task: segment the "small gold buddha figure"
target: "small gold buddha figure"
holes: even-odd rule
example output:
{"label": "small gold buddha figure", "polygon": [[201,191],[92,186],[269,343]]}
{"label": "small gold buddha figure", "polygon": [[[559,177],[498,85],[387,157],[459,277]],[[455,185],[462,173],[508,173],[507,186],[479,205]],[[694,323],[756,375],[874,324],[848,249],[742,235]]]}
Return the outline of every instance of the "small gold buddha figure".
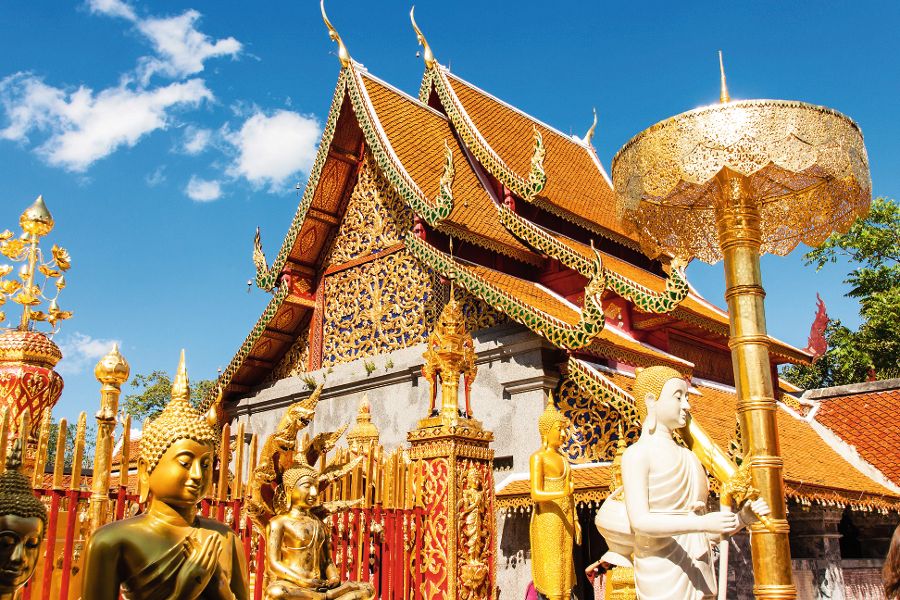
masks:
{"label": "small gold buddha figure", "polygon": [[139,475],[142,503],[150,501],[145,512],[137,516],[105,525],[94,533],[87,548],[82,597],[86,600],[118,600],[120,592],[128,600],[245,600],[248,595],[245,558],[240,540],[229,527],[217,521],[198,516],[198,503],[208,493],[212,480],[213,462],[219,441],[213,409],[205,416],[189,404],[190,391],[182,352],[170,402],[157,418],[144,425],[140,446]]}
{"label": "small gold buddha figure", "polygon": [[0,600],[14,600],[17,591],[32,577],[36,567],[42,542],[46,531],[47,513],[45,507],[34,495],[28,478],[20,472],[22,462],[20,441],[16,440],[7,458],[6,471],[0,475]]}
{"label": "small gold buddha figure", "polygon": [[534,504],[530,527],[532,574],[535,589],[550,600],[568,600],[575,583],[575,572],[573,558],[573,543],[581,545],[581,531],[575,514],[574,487],[570,465],[559,449],[566,437],[568,421],[556,408],[551,394],[545,410],[538,420],[538,427],[542,441],[542,447],[530,457],[530,494]]}
{"label": "small gold buddha figure", "polygon": [[319,495],[321,483],[325,483],[318,472],[302,458],[284,472],[282,477],[283,501],[287,506],[285,511],[273,517],[266,527],[266,573],[269,583],[265,591],[265,600],[371,600],[375,594],[375,588],[369,583],[351,582],[340,582],[338,569],[331,558],[330,539],[330,529],[322,518],[328,515],[328,509],[321,505]]}

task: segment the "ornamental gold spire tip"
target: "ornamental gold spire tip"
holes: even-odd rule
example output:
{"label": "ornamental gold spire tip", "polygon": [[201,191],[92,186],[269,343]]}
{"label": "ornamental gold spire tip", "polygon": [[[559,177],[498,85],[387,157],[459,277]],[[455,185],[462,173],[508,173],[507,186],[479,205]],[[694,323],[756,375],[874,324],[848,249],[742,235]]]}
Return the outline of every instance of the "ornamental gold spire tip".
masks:
{"label": "ornamental gold spire tip", "polygon": [[425,37],[415,20],[414,13],[415,6],[413,5],[410,12],[410,18],[412,25],[417,37],[417,41],[419,45],[423,46],[423,58],[427,68],[432,69],[435,63],[435,57]]}
{"label": "ornamental gold spire tip", "polygon": [[718,52],[720,71],[721,84],[720,97],[720,102],[725,103],[730,102],[730,97],[727,86],[725,73],[723,61],[723,54],[720,49]]}
{"label": "ornamental gold spire tip", "polygon": [[182,348],[176,375],[172,387],[172,400],[180,400],[189,401],[190,395],[189,382],[185,362],[185,352]]}
{"label": "ornamental gold spire tip", "polygon": [[320,7],[323,20],[328,30],[330,39],[338,44],[338,57],[342,67],[349,67],[351,60],[349,53],[340,36],[328,18],[324,5],[324,0],[320,0]]}
{"label": "ornamental gold spire tip", "polygon": [[598,121],[597,113],[596,108],[592,108],[593,116],[593,120],[592,124],[586,133],[583,139],[584,143],[591,144],[592,139],[595,133],[596,128]]}

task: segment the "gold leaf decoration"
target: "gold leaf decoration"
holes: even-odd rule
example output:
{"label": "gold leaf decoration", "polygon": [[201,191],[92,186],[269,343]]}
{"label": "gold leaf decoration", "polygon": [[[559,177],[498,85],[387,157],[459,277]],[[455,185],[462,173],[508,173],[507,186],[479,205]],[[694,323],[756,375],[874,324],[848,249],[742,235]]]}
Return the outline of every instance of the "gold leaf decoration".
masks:
{"label": "gold leaf decoration", "polygon": [[28,314],[30,318],[35,321],[45,321],[48,319],[48,315],[41,311],[32,311]]}
{"label": "gold leaf decoration", "polygon": [[9,258],[16,259],[21,253],[25,246],[25,243],[19,239],[12,239],[1,243],[0,244],[0,253]]}
{"label": "gold leaf decoration", "polygon": [[13,270],[13,269],[12,265],[8,265],[4,264],[6,265],[0,265],[0,278],[4,277],[10,274]]}
{"label": "gold leaf decoration", "polygon": [[61,276],[61,271],[52,269],[45,265],[41,265],[38,267],[40,272],[49,278],[53,278]]}
{"label": "gold leaf decoration", "polygon": [[24,306],[32,306],[36,305],[40,302],[38,298],[23,290],[13,297],[13,301],[20,304]]}
{"label": "gold leaf decoration", "polygon": [[0,241],[5,241],[11,239],[13,236],[13,232],[7,229],[2,232],[0,232]]}
{"label": "gold leaf decoration", "polygon": [[6,281],[0,282],[0,289],[5,295],[9,295],[13,294],[18,291],[21,287],[21,283],[16,280],[10,280]]}
{"label": "gold leaf decoration", "polygon": [[67,250],[54,244],[51,249],[51,252],[57,266],[64,271],[68,270],[71,266],[71,258]]}

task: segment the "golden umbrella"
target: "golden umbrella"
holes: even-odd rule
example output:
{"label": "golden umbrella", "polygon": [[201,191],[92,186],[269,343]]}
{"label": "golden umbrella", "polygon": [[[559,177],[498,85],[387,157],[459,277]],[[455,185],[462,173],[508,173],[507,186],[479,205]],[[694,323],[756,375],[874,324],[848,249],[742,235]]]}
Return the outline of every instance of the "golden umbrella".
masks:
{"label": "golden umbrella", "polygon": [[776,409],[768,350],[759,254],[766,252],[785,256],[801,242],[816,246],[834,231],[846,231],[857,217],[867,214],[871,199],[871,181],[862,133],[855,122],[832,109],[799,102],[772,100],[730,101],[722,69],[721,103],[682,113],[654,125],[634,137],[614,157],[612,167],[618,215],[628,229],[639,234],[643,250],[651,258],[665,253],[684,259],[695,257],[712,264],[724,258],[726,291],[730,320],[730,339],[745,457],[749,461],[753,483],[772,508],[773,532],[756,525],[752,539],[756,597],[778,599],[797,597],[792,579],[782,474],[783,468],[776,427]]}

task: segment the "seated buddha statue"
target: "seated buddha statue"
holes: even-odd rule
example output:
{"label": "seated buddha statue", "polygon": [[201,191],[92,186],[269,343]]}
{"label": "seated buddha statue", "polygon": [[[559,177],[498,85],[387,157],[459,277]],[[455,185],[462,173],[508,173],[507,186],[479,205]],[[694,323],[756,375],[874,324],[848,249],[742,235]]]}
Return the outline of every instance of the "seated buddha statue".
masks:
{"label": "seated buddha statue", "polygon": [[319,502],[320,474],[304,460],[299,460],[284,472],[282,479],[285,509],[271,519],[266,526],[266,572],[268,583],[265,592],[265,600],[371,600],[376,593],[372,584],[359,582],[341,582],[338,569],[332,559],[330,547],[330,529],[321,518],[328,512]]}
{"label": "seated buddha statue", "polygon": [[91,600],[118,600],[120,592],[127,600],[244,600],[249,596],[243,547],[234,532],[225,524],[198,515],[198,503],[209,491],[218,441],[214,413],[203,415],[189,404],[190,392],[182,353],[170,402],[157,418],[144,425],[141,439],[138,467],[142,502],[150,502],[142,514],[102,526],[92,535],[87,548],[82,597]]}
{"label": "seated buddha statue", "polygon": [[754,513],[764,515],[770,511],[764,499],[748,503],[738,514],[727,511],[707,512],[708,484],[707,474],[696,455],[675,441],[673,433],[687,425],[690,418],[689,411],[688,384],[681,374],[668,367],[656,366],[638,371],[633,390],[636,407],[643,420],[640,437],[622,455],[622,479],[627,517],[634,534],[633,561],[636,592],[639,599],[697,600],[716,597],[716,579],[713,563],[712,543],[755,521]]}
{"label": "seated buddha statue", "polygon": [[46,508],[34,495],[31,484],[26,476],[20,472],[22,462],[20,443],[17,439],[7,458],[6,471],[0,474],[0,600],[13,600],[17,592],[33,575],[38,561],[41,544],[46,530],[47,514]]}
{"label": "seated buddha statue", "polygon": [[573,558],[573,543],[581,545],[581,530],[575,515],[574,492],[574,483],[568,461],[558,450],[565,439],[568,420],[555,407],[551,396],[544,411],[538,421],[538,428],[542,441],[541,448],[530,457],[530,496],[534,503],[530,526],[530,536],[533,582],[536,590],[550,600],[568,600],[575,583],[575,572]]}

